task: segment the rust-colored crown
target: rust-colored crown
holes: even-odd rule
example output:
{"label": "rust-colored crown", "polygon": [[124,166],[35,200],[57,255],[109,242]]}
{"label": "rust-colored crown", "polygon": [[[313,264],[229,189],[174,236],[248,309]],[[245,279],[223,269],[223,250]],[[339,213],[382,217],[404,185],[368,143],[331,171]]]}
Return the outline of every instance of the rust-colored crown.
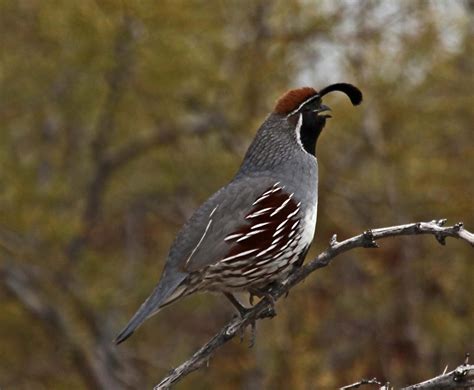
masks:
{"label": "rust-colored crown", "polygon": [[287,114],[298,108],[299,105],[312,96],[316,95],[318,92],[314,88],[308,87],[301,88],[287,91],[283,96],[279,98],[275,107],[274,112],[280,114]]}

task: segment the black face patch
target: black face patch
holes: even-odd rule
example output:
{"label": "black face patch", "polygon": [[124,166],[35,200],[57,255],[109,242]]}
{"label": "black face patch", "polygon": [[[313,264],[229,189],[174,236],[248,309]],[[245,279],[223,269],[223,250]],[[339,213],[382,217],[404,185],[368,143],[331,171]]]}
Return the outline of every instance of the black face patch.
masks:
{"label": "black face patch", "polygon": [[322,131],[326,122],[326,118],[324,116],[320,116],[316,113],[311,110],[305,110],[299,115],[302,115],[302,121],[301,126],[299,130],[299,136],[303,147],[305,151],[315,156],[315,151],[316,145],[318,138]]}

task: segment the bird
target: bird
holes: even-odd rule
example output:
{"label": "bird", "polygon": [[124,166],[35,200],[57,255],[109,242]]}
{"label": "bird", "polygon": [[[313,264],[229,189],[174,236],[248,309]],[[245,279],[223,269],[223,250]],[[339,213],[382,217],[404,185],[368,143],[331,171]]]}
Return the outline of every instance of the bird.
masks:
{"label": "bird", "polygon": [[318,196],[318,164],[316,156],[316,144],[332,109],[322,103],[323,96],[336,90],[346,94],[354,106],[362,102],[362,92],[352,84],[336,82],[318,91],[310,86],[289,90],[278,99],[273,110],[264,121],[247,151],[240,167],[231,181],[215,193],[196,210],[177,235],[170,249],[160,280],[150,295],[115,339],[116,344],[122,343],[146,320],[168,305],[184,297],[199,291],[222,292],[243,316],[247,309],[233,295],[238,292],[246,292],[264,298],[270,285],[284,281],[295,269],[301,266],[313,240],[316,225]]}

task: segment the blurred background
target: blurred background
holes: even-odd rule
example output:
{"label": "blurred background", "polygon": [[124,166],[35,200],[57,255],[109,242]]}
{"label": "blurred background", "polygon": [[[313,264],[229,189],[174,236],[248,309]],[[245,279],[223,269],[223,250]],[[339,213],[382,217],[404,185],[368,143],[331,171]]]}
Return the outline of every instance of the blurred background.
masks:
{"label": "blurred background", "polygon": [[[354,109],[343,95],[333,94],[324,101],[333,108],[333,116],[319,140],[320,198],[317,233],[309,258],[324,250],[334,232],[342,240],[370,228],[446,217],[451,224],[462,220],[473,231],[474,163],[474,1],[455,1],[170,0],[74,1],[0,0],[0,22],[0,388],[5,389],[147,389],[209,339],[235,314],[224,297],[208,294],[190,297],[160,312],[119,348],[110,342],[142,302],[157,281],[174,235],[196,207],[233,176],[258,126],[273,107],[275,99],[289,88],[309,85],[319,89],[336,81],[354,82],[364,93],[364,104]],[[474,251],[465,243],[450,238],[444,248],[431,236],[386,239],[378,250],[354,250],[337,258],[330,267],[319,270],[277,305],[278,317],[260,322],[254,348],[235,339],[219,350],[206,368],[184,379],[176,389],[332,389],[369,376],[391,381],[396,386],[420,381],[461,363],[466,352],[474,353]]]}

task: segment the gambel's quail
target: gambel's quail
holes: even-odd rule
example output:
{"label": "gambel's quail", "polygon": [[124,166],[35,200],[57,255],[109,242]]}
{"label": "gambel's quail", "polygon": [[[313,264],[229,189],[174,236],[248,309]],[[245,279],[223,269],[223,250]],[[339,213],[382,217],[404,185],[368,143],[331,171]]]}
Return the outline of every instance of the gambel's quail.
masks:
{"label": "gambel's quail", "polygon": [[242,314],[244,310],[232,293],[243,291],[263,297],[271,284],[281,282],[297,267],[301,265],[313,239],[316,223],[318,192],[318,166],[315,154],[316,143],[329,115],[330,108],[322,103],[322,97],[332,91],[343,91],[355,106],[360,104],[363,98],[360,90],[351,84],[337,83],[318,91],[309,87],[290,90],[279,99],[274,109],[261,126],[247,152],[240,168],[234,178],[199,207],[180,231],[171,248],[159,283],[116,339],[115,343],[121,343],[131,335],[138,326],[165,306],[197,291],[210,291],[223,292]]}

